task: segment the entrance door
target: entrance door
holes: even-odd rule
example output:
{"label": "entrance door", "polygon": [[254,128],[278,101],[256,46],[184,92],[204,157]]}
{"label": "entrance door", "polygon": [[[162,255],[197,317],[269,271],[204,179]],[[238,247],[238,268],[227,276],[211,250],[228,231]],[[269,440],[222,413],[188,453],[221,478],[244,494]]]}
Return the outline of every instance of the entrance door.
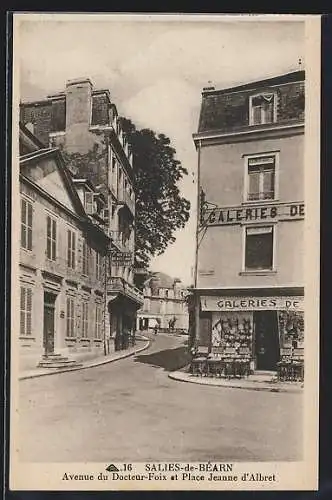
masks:
{"label": "entrance door", "polygon": [[278,332],[277,311],[258,311],[254,313],[255,336],[256,368],[259,370],[275,371],[277,368],[277,363],[279,359],[279,337]]}
{"label": "entrance door", "polygon": [[211,313],[206,313],[202,312],[199,319],[199,337],[198,342],[200,346],[210,347],[211,343],[212,321]]}
{"label": "entrance door", "polygon": [[55,306],[55,302],[56,296],[50,293],[46,292],[44,294],[44,314],[43,337],[43,344],[45,351],[46,356],[54,352],[54,340],[55,334],[54,330]]}

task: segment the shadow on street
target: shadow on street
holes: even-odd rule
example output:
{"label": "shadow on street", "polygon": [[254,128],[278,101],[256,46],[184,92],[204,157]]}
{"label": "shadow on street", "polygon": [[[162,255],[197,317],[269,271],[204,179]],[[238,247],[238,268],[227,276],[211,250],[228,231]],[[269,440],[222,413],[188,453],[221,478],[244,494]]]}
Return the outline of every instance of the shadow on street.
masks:
{"label": "shadow on street", "polygon": [[187,348],[184,346],[173,349],[169,349],[163,350],[149,354],[143,355],[137,355],[134,360],[136,362],[153,365],[154,366],[163,368],[167,371],[175,371],[185,366],[190,361],[190,357],[187,352]]}

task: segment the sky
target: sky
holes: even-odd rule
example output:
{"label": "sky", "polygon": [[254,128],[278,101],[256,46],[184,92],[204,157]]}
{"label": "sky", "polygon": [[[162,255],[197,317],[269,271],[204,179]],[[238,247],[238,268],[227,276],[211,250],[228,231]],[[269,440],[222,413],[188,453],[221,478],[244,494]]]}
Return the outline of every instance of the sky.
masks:
{"label": "sky", "polygon": [[261,79],[299,69],[299,57],[305,66],[304,43],[305,39],[304,22],[299,16],[210,16],[139,16],[107,15],[99,16],[88,14],[78,16],[57,14],[37,16],[20,14],[17,32],[16,58],[19,69],[20,100],[26,100],[42,98],[51,93],[63,90],[67,80],[80,77],[89,77],[96,88],[107,88],[121,115],[131,119],[138,128],[150,128],[169,137],[179,159],[189,173],[180,184],[182,195],[191,201],[191,217],[185,228],[176,232],[176,242],[168,247],[164,254],[152,260],[151,270],[164,272],[174,277],[179,277],[187,286],[193,282],[195,243],[197,153],[191,135],[197,131],[202,91],[203,87],[213,85],[217,89]]}

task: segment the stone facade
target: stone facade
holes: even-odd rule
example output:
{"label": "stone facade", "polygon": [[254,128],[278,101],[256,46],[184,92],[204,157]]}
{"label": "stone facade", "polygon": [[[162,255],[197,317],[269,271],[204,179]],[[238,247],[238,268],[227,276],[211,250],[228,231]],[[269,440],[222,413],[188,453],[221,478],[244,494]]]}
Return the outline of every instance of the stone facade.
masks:
{"label": "stone facade", "polygon": [[142,330],[153,329],[157,323],[160,331],[177,332],[188,332],[189,322],[188,310],[186,300],[187,291],[179,279],[174,279],[162,273],[155,273],[145,281],[143,289],[144,297],[144,306],[138,311],[137,322],[137,329]]}
{"label": "stone facade", "polygon": [[74,157],[75,177],[87,179],[99,187],[106,199],[106,209],[104,215],[107,222],[107,231],[111,241],[108,263],[108,310],[106,326],[109,350],[127,348],[129,334],[134,332],[136,325],[136,311],[143,305],[143,294],[134,286],[134,270],[135,232],[134,234],[135,210],[134,169],[132,154],[126,137],[121,128],[121,124],[115,104],[111,102],[109,90],[94,89],[90,79],[75,79],[67,82],[65,90],[58,94],[48,96],[44,101],[20,103],[20,119],[23,124],[33,127],[34,133],[46,144],[53,147],[58,147],[70,158]]}

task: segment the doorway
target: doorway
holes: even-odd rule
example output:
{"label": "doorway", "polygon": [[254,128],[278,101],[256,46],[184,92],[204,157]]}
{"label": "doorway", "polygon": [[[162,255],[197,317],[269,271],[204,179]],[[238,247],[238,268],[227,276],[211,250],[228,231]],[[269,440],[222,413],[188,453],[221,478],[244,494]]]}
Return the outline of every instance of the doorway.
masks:
{"label": "doorway", "polygon": [[255,337],[256,370],[260,370],[273,371],[277,370],[277,364],[279,360],[279,339],[278,328],[277,311],[258,311],[254,313]]}
{"label": "doorway", "polygon": [[55,305],[56,295],[52,293],[48,292],[44,292],[44,313],[43,336],[43,345],[46,357],[47,356],[54,353],[55,328]]}

